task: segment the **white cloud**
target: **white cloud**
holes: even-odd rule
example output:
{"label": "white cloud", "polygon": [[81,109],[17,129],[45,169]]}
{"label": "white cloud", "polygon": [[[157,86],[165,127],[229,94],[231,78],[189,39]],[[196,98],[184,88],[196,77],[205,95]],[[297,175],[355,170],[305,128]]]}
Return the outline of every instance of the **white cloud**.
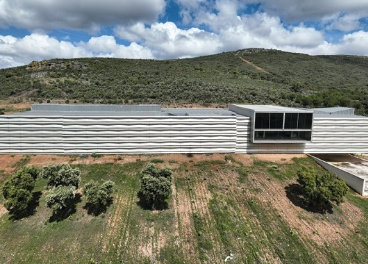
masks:
{"label": "white cloud", "polygon": [[360,31],[345,35],[340,42],[336,45],[337,47],[337,53],[341,54],[362,55],[368,56],[368,32]]}
{"label": "white cloud", "polygon": [[263,10],[270,14],[282,17],[287,21],[298,21],[314,19],[321,19],[327,16],[330,16],[337,13],[352,13],[365,11],[366,14],[368,11],[368,1],[364,0],[351,0],[347,1],[325,0],[310,0],[306,1],[284,0],[260,0],[258,1],[250,1],[253,2],[257,2],[262,3]]}
{"label": "white cloud", "polygon": [[117,44],[115,38],[112,36],[108,36],[104,36],[96,37],[91,38],[87,43],[80,43],[80,46],[85,48],[85,49],[90,51],[97,56],[104,57],[110,57],[125,58],[138,59],[142,58],[147,59],[153,59],[153,55],[149,49],[137,44],[137,43],[133,42],[128,46],[121,45]]}
{"label": "white cloud", "polygon": [[352,14],[336,14],[330,17],[328,17],[322,20],[323,22],[326,26],[326,30],[337,30],[345,32],[351,32],[355,30],[360,29],[362,26],[359,20],[366,16],[365,15],[361,13],[354,13]]}
{"label": "white cloud", "polygon": [[[313,0],[297,3],[291,0],[215,0],[211,1],[199,0],[176,0],[186,28],[182,29],[172,22],[160,23],[155,20],[163,11],[165,0],[142,0],[128,1],[108,0],[101,2],[81,0],[73,4],[71,0],[58,1],[54,0],[35,0],[31,1],[13,0],[0,0],[0,25],[12,25],[34,29],[34,33],[22,38],[16,38],[12,36],[0,36],[0,68],[26,64],[33,60],[56,58],[70,58],[100,56],[126,58],[167,59],[199,56],[252,47],[269,48],[312,54],[343,54],[368,55],[368,32],[363,31],[368,13],[368,5],[367,1],[352,0],[348,2],[328,0]],[[131,43],[126,45],[118,44],[115,37],[107,35],[92,37],[86,42],[73,43],[73,34],[61,41],[46,35],[43,30],[55,28],[70,28],[97,31],[103,25],[116,25],[117,21],[120,26],[115,26],[114,35]],[[336,43],[328,42],[323,34],[331,34],[330,29],[346,33]],[[245,15],[243,11],[248,3],[260,3],[262,8],[255,13]],[[304,18],[308,21],[316,19],[319,30],[301,22]],[[289,25],[284,21],[295,21]],[[355,32],[358,28],[362,31]]]}
{"label": "white cloud", "polygon": [[198,56],[206,54],[210,54],[218,52],[221,48],[221,44],[216,34],[204,31],[197,28],[192,28],[185,30],[179,29],[173,22],[167,22],[165,23],[155,23],[149,27],[145,27],[140,24],[129,27],[125,27],[123,26],[117,27],[115,31],[116,35],[122,38],[130,40],[136,40],[140,38],[142,45],[150,49],[157,59],[161,59]]}
{"label": "white cloud", "polygon": [[0,36],[0,68],[13,67],[26,64],[34,60],[40,60],[56,58],[71,58],[90,57],[94,56],[99,57],[140,58],[153,58],[150,50],[133,42],[128,46],[121,45],[117,44],[113,36],[104,36],[92,38],[86,43],[82,42],[77,44],[65,41],[60,41],[43,34],[32,34],[19,39],[9,36]]}
{"label": "white cloud", "polygon": [[141,21],[146,22],[154,22],[160,14],[164,11],[165,5],[165,0],[106,0],[102,1],[80,0],[76,1],[72,0],[47,0],[34,0],[30,1],[18,0],[0,0],[0,25],[6,26],[9,25],[25,28],[31,30],[49,30],[57,28],[80,29],[92,32],[97,32],[100,27],[116,23],[124,23]]}

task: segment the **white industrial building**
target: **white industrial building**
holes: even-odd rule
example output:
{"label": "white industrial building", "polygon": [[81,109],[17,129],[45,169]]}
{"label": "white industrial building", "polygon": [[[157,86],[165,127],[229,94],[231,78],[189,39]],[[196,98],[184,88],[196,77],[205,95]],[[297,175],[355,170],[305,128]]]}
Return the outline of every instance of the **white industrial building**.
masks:
{"label": "white industrial building", "polygon": [[0,153],[18,153],[31,154],[44,153],[61,154],[106,153],[116,154],[187,153],[368,153],[368,118],[354,115],[354,109],[341,107],[316,109],[304,109],[263,105],[230,105],[229,109],[211,109],[163,108],[159,105],[64,105],[42,104],[32,106],[31,111],[0,116]]}

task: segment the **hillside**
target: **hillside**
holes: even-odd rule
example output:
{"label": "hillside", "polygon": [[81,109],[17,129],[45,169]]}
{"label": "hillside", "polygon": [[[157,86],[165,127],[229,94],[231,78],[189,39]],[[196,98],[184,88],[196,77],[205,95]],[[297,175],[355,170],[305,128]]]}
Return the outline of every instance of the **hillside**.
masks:
{"label": "hillside", "polygon": [[[163,155],[134,155],[92,157],[45,155],[34,156],[16,155],[1,155],[0,187],[13,171],[27,164],[39,166],[58,163],[68,163],[82,170],[82,186],[91,179],[109,179],[115,182],[114,202],[105,213],[98,216],[89,215],[84,207],[86,201],[83,195],[78,197],[76,205],[71,207],[67,214],[55,219],[51,218],[52,212],[45,204],[45,179],[37,179],[36,198],[33,214],[21,219],[10,219],[6,210],[2,205],[4,201],[0,196],[0,263],[171,263],[238,263],[366,263],[368,256],[368,201],[350,190],[346,199],[339,207],[331,207],[324,213],[309,207],[300,195],[300,187],[296,181],[296,171],[305,165],[317,172],[322,170],[313,160],[302,155],[295,157],[291,155],[228,155],[220,154],[191,156],[178,154]],[[173,193],[166,210],[151,211],[140,208],[137,193],[140,187],[137,174],[148,160],[173,169]]]}
{"label": "hillside", "polygon": [[0,100],[10,99],[16,102],[27,100],[38,102],[56,99],[88,103],[158,103],[176,105],[176,104],[225,105],[229,103],[273,104],[291,106],[320,107],[338,106],[354,106],[359,114],[368,114],[368,58],[355,56],[315,56],[271,50],[257,49],[248,49],[195,58],[162,61],[148,60],[136,60],[105,58],[59,59],[31,63],[27,66],[0,70],[0,81],[1,85]]}

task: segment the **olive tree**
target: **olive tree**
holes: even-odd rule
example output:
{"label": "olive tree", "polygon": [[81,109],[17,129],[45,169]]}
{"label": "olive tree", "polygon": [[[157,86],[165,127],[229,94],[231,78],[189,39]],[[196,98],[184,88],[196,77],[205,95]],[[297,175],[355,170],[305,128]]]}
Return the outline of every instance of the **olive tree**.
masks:
{"label": "olive tree", "polygon": [[301,186],[303,191],[303,195],[307,202],[315,206],[322,206],[334,202],[338,205],[342,202],[345,195],[347,194],[348,188],[344,180],[341,179],[334,174],[327,171],[323,173],[315,173],[315,172],[305,168],[305,169],[298,172],[298,177],[297,181]]}
{"label": "olive tree", "polygon": [[51,208],[52,209],[54,214],[58,213],[61,210],[70,206],[73,202],[74,201],[76,188],[73,186],[60,186],[56,187],[53,187],[51,191],[46,197],[46,201],[47,207]]}
{"label": "olive tree", "polygon": [[86,207],[89,213],[95,214],[96,215],[106,210],[106,209],[112,202],[112,194],[114,190],[114,182],[110,181],[105,181],[101,184],[95,181],[91,180],[86,185],[84,189],[84,194],[85,194],[87,198]]}
{"label": "olive tree", "polygon": [[3,196],[5,200],[4,206],[11,214],[15,215],[19,215],[25,212],[33,200],[33,194],[32,192],[35,186],[35,182],[37,178],[39,173],[39,169],[33,166],[25,167],[19,170],[9,179],[5,181],[4,185],[2,189]]}
{"label": "olive tree", "polygon": [[172,172],[169,168],[159,169],[153,164],[150,163],[145,166],[141,172],[141,188],[139,192],[140,197],[142,202],[147,206],[152,209],[160,207],[164,204],[166,199],[169,198],[172,192],[171,188]]}
{"label": "olive tree", "polygon": [[74,169],[68,164],[54,164],[56,165],[52,165],[44,166],[42,171],[41,173],[41,177],[47,179],[48,181],[47,186],[53,188],[51,187],[66,186],[73,186],[77,189],[79,185],[81,180],[80,174],[80,170],[78,168]]}
{"label": "olive tree", "polygon": [[54,214],[56,214],[61,210],[68,207],[73,204],[76,194],[76,190],[80,184],[81,178],[79,169],[74,169],[68,164],[58,164],[54,165],[44,166],[41,174],[42,178],[48,179],[47,187],[52,188],[50,192],[46,197],[46,203],[49,208],[52,208]]}

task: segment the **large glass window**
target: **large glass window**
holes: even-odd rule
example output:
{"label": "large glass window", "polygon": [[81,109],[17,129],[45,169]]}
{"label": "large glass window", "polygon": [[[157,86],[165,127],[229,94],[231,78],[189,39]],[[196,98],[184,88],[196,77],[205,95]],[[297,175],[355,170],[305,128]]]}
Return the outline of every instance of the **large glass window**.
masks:
{"label": "large glass window", "polygon": [[269,113],[256,113],[255,128],[258,129],[268,129],[270,128],[269,119],[270,118]]}
{"label": "large glass window", "polygon": [[275,140],[296,141],[311,141],[311,132],[309,131],[255,131],[254,134],[254,139],[257,140],[267,140],[271,141]]}
{"label": "large glass window", "polygon": [[312,113],[286,113],[285,116],[285,123],[284,128],[287,129],[311,129],[312,125],[312,120],[313,116]]}
{"label": "large glass window", "polygon": [[301,113],[299,114],[298,127],[300,129],[310,129],[312,126],[312,114],[310,113]]}
{"label": "large glass window", "polygon": [[298,125],[298,113],[286,113],[285,116],[285,124],[284,128],[287,129],[297,129]]}
{"label": "large glass window", "polygon": [[283,127],[283,113],[270,113],[270,128],[273,129],[282,129]]}
{"label": "large glass window", "polygon": [[283,113],[256,113],[255,128],[258,129],[282,129],[283,127]]}

